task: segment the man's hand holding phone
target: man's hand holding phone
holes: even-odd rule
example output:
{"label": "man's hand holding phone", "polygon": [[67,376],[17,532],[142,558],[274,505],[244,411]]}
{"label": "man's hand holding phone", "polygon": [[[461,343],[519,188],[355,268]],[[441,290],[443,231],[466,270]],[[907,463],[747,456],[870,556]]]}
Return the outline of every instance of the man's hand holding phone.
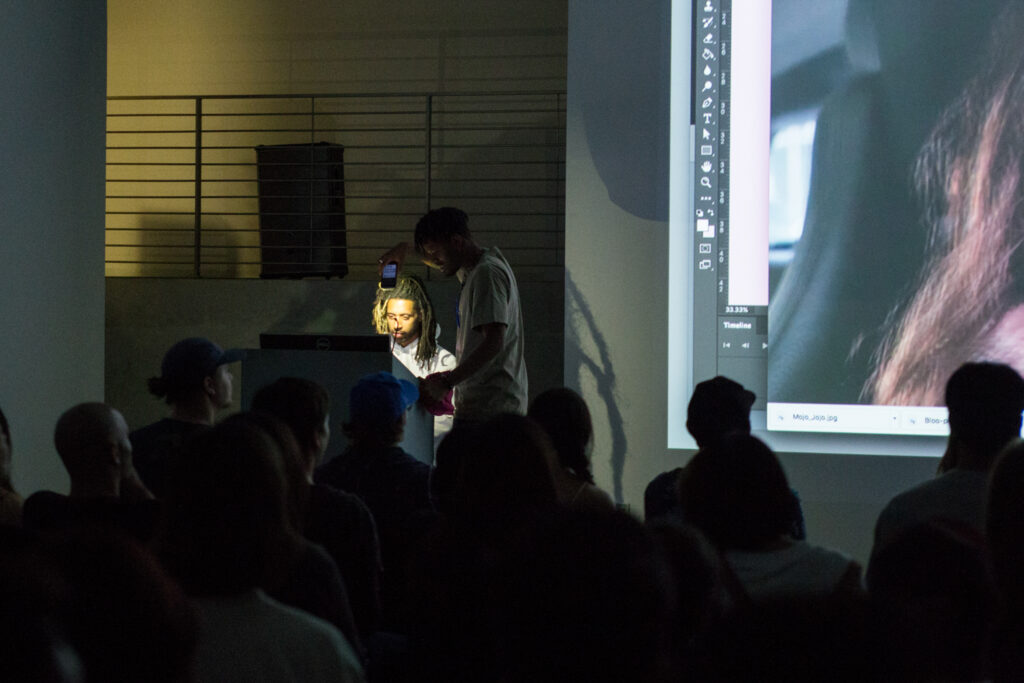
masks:
{"label": "man's hand holding phone", "polygon": [[394,263],[395,269],[395,276],[400,272],[410,246],[408,242],[401,242],[385,252],[378,258],[378,274],[383,278],[385,274],[385,268]]}

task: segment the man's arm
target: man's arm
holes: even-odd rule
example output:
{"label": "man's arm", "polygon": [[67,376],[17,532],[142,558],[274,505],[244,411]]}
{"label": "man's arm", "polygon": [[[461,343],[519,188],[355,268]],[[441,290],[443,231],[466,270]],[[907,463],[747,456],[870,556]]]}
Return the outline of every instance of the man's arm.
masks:
{"label": "man's arm", "polygon": [[474,328],[484,336],[481,343],[454,368],[448,375],[448,381],[453,386],[458,384],[472,376],[498,355],[504,344],[504,337],[507,324],[498,322],[492,322]]}
{"label": "man's arm", "polygon": [[498,322],[492,322],[473,328],[482,334],[483,338],[480,344],[448,373],[436,373],[421,380],[419,389],[421,393],[426,395],[427,400],[434,402],[442,400],[449,390],[458,384],[472,376],[498,355],[504,344],[504,337],[507,324]]}
{"label": "man's arm", "polygon": [[378,260],[378,276],[382,273],[384,264],[393,261],[397,262],[399,272],[400,272],[411,246],[408,242],[400,242],[393,247],[382,254]]}

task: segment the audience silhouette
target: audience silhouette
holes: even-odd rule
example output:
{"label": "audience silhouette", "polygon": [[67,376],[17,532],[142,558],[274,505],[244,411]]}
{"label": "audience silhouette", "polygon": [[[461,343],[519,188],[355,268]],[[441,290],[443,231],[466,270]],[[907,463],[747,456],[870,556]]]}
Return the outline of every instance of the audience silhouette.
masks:
{"label": "audience silhouette", "polygon": [[421,539],[412,558],[408,596],[408,628],[418,681],[487,680],[497,675],[495,645],[489,632],[495,578],[515,568],[497,562],[506,543],[529,527],[541,515],[559,507],[550,469],[555,454],[544,431],[528,417],[501,413],[478,425],[457,425],[443,440],[438,454],[441,512]]}
{"label": "audience silhouette", "polygon": [[67,528],[73,526],[95,525],[124,531],[143,541],[149,541],[156,532],[160,516],[160,505],[138,478],[133,465],[131,444],[128,438],[128,427],[122,415],[116,410],[102,403],[81,403],[61,414],[55,429],[54,444],[71,480],[70,494],[66,496],[52,491],[38,491],[26,499],[23,510],[23,522],[26,528],[43,531]]}
{"label": "audience silhouette", "polygon": [[1024,677],[1024,586],[1019,579],[1024,568],[1024,441],[1017,439],[1008,445],[993,467],[987,501],[985,529],[993,579],[996,587],[998,606],[992,651],[992,678],[996,681],[1016,681]]}
{"label": "audience silhouette", "polygon": [[827,596],[836,593],[857,593],[860,589],[860,566],[845,555],[795,539],[789,533],[793,525],[794,497],[778,458],[762,441],[748,434],[734,433],[722,437],[694,456],[679,481],[680,500],[685,518],[704,533],[723,555],[727,566],[734,574],[745,594],[754,601],[785,597]]}
{"label": "audience silhouette", "polygon": [[233,403],[233,377],[226,366],[243,358],[244,352],[238,349],[225,350],[206,338],[192,337],[181,340],[170,347],[162,359],[160,375],[148,378],[147,387],[151,395],[165,400],[171,410],[169,416],[134,431],[129,435],[137,457],[139,474],[148,487],[158,496],[162,495],[167,470],[185,443],[190,437],[214,424],[219,412]]}
{"label": "audience silhouette", "polygon": [[[750,411],[756,396],[740,384],[724,376],[717,376],[711,379],[698,383],[688,405],[686,427],[700,449],[706,448],[725,435],[736,432],[750,434]],[[644,496],[645,519],[651,520],[664,514],[682,518],[677,489],[685,468],[677,468],[659,475],[647,485]]]}
{"label": "audience silhouette", "polygon": [[989,473],[1001,448],[1020,434],[1024,407],[1024,380],[1009,366],[991,362],[964,363],[950,376],[945,389],[945,402],[948,409],[950,434],[946,450],[940,463],[938,476],[896,496],[881,512],[875,528],[873,555],[907,529],[937,518],[982,533]]}
{"label": "audience silhouette", "polygon": [[347,588],[354,617],[362,638],[368,638],[379,626],[381,565],[379,543],[375,521],[369,509],[358,496],[313,480],[313,474],[325,451],[330,433],[329,421],[330,399],[326,388],[311,380],[292,377],[283,377],[261,388],[253,396],[251,409],[278,417],[290,430],[295,439],[293,446],[285,449],[298,469],[293,488],[295,501],[297,528],[311,541],[322,546],[336,563]]}
{"label": "audience silhouette", "polygon": [[[196,666],[199,681],[301,680],[308,681],[363,681],[362,667],[348,639],[326,621],[272,599],[263,589],[286,586],[291,576],[301,572],[310,547],[300,540],[290,524],[285,460],[272,436],[245,415],[231,417],[195,437],[168,472],[165,523],[158,548],[166,567],[193,599],[199,614]],[[337,571],[324,552],[314,546],[334,570],[334,579],[340,584]],[[331,594],[330,586],[310,587],[321,594]]]}
{"label": "audience silhouette", "polygon": [[335,625],[359,654],[364,655],[363,643],[355,623],[347,587],[337,565],[323,547],[308,540],[302,534],[308,492],[296,453],[298,446],[287,425],[268,413],[248,412],[232,416],[229,420],[247,421],[269,436],[278,448],[274,453],[284,477],[286,508],[289,537],[294,542],[290,559],[284,552],[278,559],[285,558],[262,586],[269,596],[285,604],[302,610]]}
{"label": "audience silhouette", "polygon": [[878,656],[885,662],[887,670],[902,673],[902,680],[947,680],[976,681],[989,679],[988,655],[995,616],[995,593],[982,536],[972,529],[942,519],[933,519],[906,530],[886,545],[872,558],[866,580],[877,627]]}
{"label": "audience silhouette", "polygon": [[349,442],[344,451],[318,468],[314,474],[315,482],[356,495],[368,508],[376,521],[383,569],[381,592],[385,623],[398,620],[406,582],[405,573],[411,541],[418,533],[420,515],[430,510],[429,493],[430,467],[405,451],[398,445],[403,440],[406,410],[416,402],[418,395],[415,385],[385,372],[363,376],[350,390],[349,421],[342,426]]}
{"label": "audience silhouette", "polygon": [[[463,681],[897,681],[1024,680],[1024,482],[1024,441],[1020,440],[1024,379],[1005,364],[973,362],[962,365],[946,382],[951,434],[936,477],[896,497],[880,514],[867,575],[848,556],[804,541],[800,505],[774,452],[750,432],[751,392],[724,376],[699,384],[690,403],[687,425],[700,447],[685,466],[659,476],[645,491],[646,523],[620,511],[595,484],[589,457],[594,432],[586,402],[569,388],[539,393],[526,416],[507,414],[455,427],[439,445],[433,469],[400,449],[406,409],[416,401],[416,387],[385,372],[363,377],[351,390],[345,450],[322,465],[330,433],[330,398],[321,384],[285,376],[255,391],[250,410],[201,426],[160,460],[158,501],[136,473],[127,423],[118,411],[102,403],[80,403],[62,414],[54,430],[55,448],[70,477],[70,494],[37,491],[0,523],[0,651],[5,679],[52,681]],[[10,429],[0,412],[0,498],[6,511],[10,487]]]}
{"label": "audience silhouette", "polygon": [[593,442],[593,429],[589,410],[581,396],[569,388],[554,388],[541,393],[530,404],[527,415],[542,427],[550,439],[556,459],[551,468],[559,502],[570,507],[610,510],[614,508],[614,503],[608,494],[596,486],[591,469],[590,452]]}

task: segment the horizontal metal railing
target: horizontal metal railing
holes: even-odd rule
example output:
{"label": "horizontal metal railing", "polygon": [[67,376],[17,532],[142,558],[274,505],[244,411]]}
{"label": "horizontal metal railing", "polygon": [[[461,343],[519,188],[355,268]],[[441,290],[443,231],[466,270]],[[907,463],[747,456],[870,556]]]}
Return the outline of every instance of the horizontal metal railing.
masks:
{"label": "horizontal metal railing", "polygon": [[[106,201],[106,270],[108,276],[233,277],[340,275],[358,279],[374,278],[378,254],[397,241],[410,238],[415,221],[426,209],[453,204],[469,212],[474,235],[481,243],[499,245],[524,280],[561,278],[564,255],[565,101],[563,92],[527,92],[523,93],[461,94],[108,97]],[[301,157],[271,160],[267,147],[292,146]]]}

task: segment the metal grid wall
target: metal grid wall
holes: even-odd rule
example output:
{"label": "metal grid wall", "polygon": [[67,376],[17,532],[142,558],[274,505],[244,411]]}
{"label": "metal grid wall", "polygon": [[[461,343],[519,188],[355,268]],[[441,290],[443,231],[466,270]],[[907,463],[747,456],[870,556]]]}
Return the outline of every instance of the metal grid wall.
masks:
{"label": "metal grid wall", "polygon": [[108,98],[106,209],[106,270],[107,276],[259,278],[262,260],[256,150],[257,146],[326,143],[344,146],[344,213],[349,279],[375,279],[377,258],[382,251],[401,239],[411,239],[413,224],[426,209],[453,204],[469,212],[474,236],[483,244],[499,244],[523,280],[561,279],[564,259],[565,99],[561,91],[499,94],[455,94],[192,97],[116,97]]}

